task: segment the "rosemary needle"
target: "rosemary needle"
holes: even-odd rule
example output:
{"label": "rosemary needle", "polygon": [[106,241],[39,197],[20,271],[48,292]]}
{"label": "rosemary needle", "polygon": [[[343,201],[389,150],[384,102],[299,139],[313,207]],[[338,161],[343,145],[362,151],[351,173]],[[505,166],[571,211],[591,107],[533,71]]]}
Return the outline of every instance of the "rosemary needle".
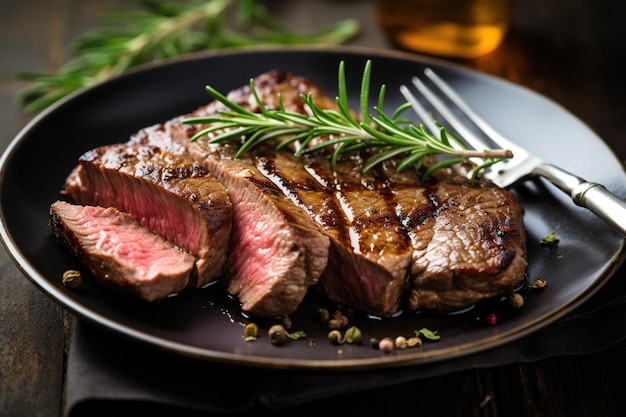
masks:
{"label": "rosemary needle", "polygon": [[[46,74],[34,72],[19,72],[16,77],[33,82],[17,94],[17,102],[28,112],[39,111],[78,89],[106,80],[140,64],[182,55],[206,49],[217,49],[270,44],[338,44],[346,42],[358,33],[358,24],[353,20],[344,20],[311,34],[300,34],[292,31],[284,25],[256,0],[215,0],[193,1],[141,0],[146,10],[121,10],[110,14],[107,22],[115,25],[107,30],[92,30],[75,39],[71,46],[76,57],[53,74]],[[229,20],[229,8],[234,9]]]}
{"label": "rosemary needle", "polygon": [[208,134],[210,143],[220,143],[232,140],[240,142],[236,157],[264,142],[276,140],[278,149],[293,145],[296,155],[331,147],[331,163],[334,167],[341,154],[361,149],[378,150],[364,163],[364,172],[386,160],[400,158],[399,171],[411,166],[417,169],[421,169],[427,156],[446,156],[425,169],[423,176],[427,176],[435,170],[461,163],[469,162],[470,158],[483,158],[483,163],[474,167],[471,178],[475,178],[479,171],[509,157],[510,153],[506,150],[496,149],[478,151],[470,149],[463,139],[441,126],[438,137],[428,132],[423,124],[415,125],[400,117],[403,111],[410,107],[409,103],[402,104],[390,115],[383,110],[385,85],[381,86],[377,104],[372,111],[368,110],[371,68],[372,62],[367,60],[363,73],[360,94],[360,117],[359,121],[349,108],[345,77],[345,62],[340,61],[338,73],[338,96],[336,100],[337,109],[322,108],[315,103],[312,93],[299,95],[310,111],[309,115],[285,110],[279,94],[277,110],[267,108],[256,93],[254,79],[250,79],[250,89],[260,110],[252,112],[235,103],[211,86],[206,86],[207,93],[227,107],[213,115],[187,118],[182,122],[205,125],[190,140],[195,141]]}

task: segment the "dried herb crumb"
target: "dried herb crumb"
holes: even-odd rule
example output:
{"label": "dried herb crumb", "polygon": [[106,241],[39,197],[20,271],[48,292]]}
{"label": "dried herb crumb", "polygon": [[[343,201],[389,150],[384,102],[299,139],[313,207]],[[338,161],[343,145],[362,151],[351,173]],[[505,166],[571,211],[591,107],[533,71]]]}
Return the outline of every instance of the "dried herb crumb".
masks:
{"label": "dried herb crumb", "polygon": [[559,240],[556,236],[555,232],[554,231],[549,234],[543,237],[540,242],[542,246],[553,246],[558,244]]}
{"label": "dried herb crumb", "polygon": [[67,270],[63,273],[62,280],[62,284],[67,287],[71,288],[75,288],[79,286],[82,282],[82,276],[80,271],[76,270]]}
{"label": "dried herb crumb", "polygon": [[544,280],[540,280],[538,279],[533,282],[533,283],[529,285],[529,288],[534,289],[539,289],[543,288],[547,286],[547,282]]}
{"label": "dried herb crumb", "polygon": [[435,341],[440,339],[440,334],[439,336],[438,331],[433,331],[426,328],[423,328],[415,332],[416,336],[420,336],[421,335],[425,338],[429,340]]}

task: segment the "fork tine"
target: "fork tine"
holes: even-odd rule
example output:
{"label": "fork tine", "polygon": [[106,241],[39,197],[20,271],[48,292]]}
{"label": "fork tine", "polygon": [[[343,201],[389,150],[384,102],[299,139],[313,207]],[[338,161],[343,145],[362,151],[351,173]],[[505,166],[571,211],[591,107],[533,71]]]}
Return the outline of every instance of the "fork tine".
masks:
{"label": "fork tine", "polygon": [[[411,80],[413,84],[419,92],[426,100],[443,118],[451,126],[459,133],[470,146],[477,150],[481,150],[489,148],[488,144],[470,130],[449,108],[438,96],[417,77],[413,77]],[[411,97],[414,99],[409,101],[414,107],[415,111],[424,123],[431,131],[433,134],[437,134],[438,129],[434,123],[432,115],[429,118],[428,114],[415,97]],[[440,84],[435,84],[438,88],[442,88]],[[443,91],[447,96],[450,91]],[[453,104],[458,104],[452,98]],[[460,108],[464,112],[468,109]],[[425,72],[429,71],[428,67]],[[403,95],[407,96],[403,91]],[[419,107],[416,107],[416,102]]]}
{"label": "fork tine", "polygon": [[[434,118],[411,92],[407,86],[401,84],[400,91],[415,112],[422,123],[432,134],[438,136],[439,134],[439,128],[435,122]],[[466,139],[467,142],[476,149],[485,148],[485,145],[476,138],[472,141],[471,139]],[[463,149],[462,145],[455,141],[450,141],[451,145],[458,149]],[[422,83],[415,76],[413,82],[414,83]],[[436,98],[429,90],[429,96]],[[478,148],[475,144],[479,144]]]}
{"label": "fork tine", "polygon": [[[503,149],[511,149],[515,154],[519,147],[507,139],[476,113],[452,87],[440,77],[430,68],[425,68],[424,73],[441,92],[470,120],[498,146]],[[482,139],[467,129],[465,124],[458,119],[441,100],[436,97],[428,87],[415,76],[412,81],[420,91],[431,103],[436,110],[460,133],[461,133],[470,144],[478,150],[477,146],[488,147]]]}
{"label": "fork tine", "polygon": [[437,135],[439,130],[432,117],[428,112],[411,92],[407,86],[403,85],[400,88],[401,93],[410,104],[420,120],[425,126],[433,135]]}

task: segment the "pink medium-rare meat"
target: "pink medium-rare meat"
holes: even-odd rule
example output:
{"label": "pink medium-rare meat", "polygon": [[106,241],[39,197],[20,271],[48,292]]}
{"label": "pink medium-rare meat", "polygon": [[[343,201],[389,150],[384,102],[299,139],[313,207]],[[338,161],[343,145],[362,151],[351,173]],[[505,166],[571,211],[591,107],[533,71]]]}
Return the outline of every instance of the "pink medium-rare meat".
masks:
{"label": "pink medium-rare meat", "polygon": [[[243,310],[259,316],[278,317],[289,315],[297,309],[310,287],[316,284],[327,266],[329,239],[317,226],[306,211],[289,200],[280,189],[259,171],[253,158],[234,158],[236,149],[228,144],[208,149],[189,141],[194,127],[181,124],[184,115],[164,123],[143,129],[132,136],[130,143],[155,145],[192,158],[207,168],[226,188],[233,205],[233,222],[229,253],[222,281],[230,293],[238,297]],[[275,91],[277,77],[267,77],[266,91]],[[303,107],[289,94],[286,98],[288,108]],[[252,104],[250,93],[237,98],[231,95],[233,99],[247,101],[243,105]],[[294,87],[290,85],[285,87],[290,92]]]}
{"label": "pink medium-rare meat", "polygon": [[131,214],[143,225],[195,256],[196,260],[190,285],[198,287],[208,284],[221,275],[227,252],[229,235],[231,231],[232,205],[223,186],[203,168],[184,156],[172,154],[157,147],[123,144],[115,144],[97,148],[83,154],[79,159],[79,164],[66,181],[65,194],[71,201],[79,204],[112,207]]}
{"label": "pink medium-rare meat", "polygon": [[297,309],[311,286],[316,284],[327,265],[329,240],[318,228],[305,210],[295,205],[283,195],[279,188],[259,172],[253,160],[246,157],[235,159],[233,148],[228,145],[217,147],[210,157],[201,157],[186,150],[189,140],[181,138],[182,124],[172,121],[162,126],[147,128],[134,135],[131,143],[150,144],[176,149],[183,154],[194,156],[198,163],[203,164],[226,189],[233,207],[232,230],[224,274],[221,280],[229,292],[238,298],[244,311],[262,317],[280,317],[289,315]]}
{"label": "pink medium-rare meat", "polygon": [[321,234],[305,211],[289,202],[275,185],[266,178],[248,161],[243,158],[236,160],[207,160],[207,165],[211,171],[226,187],[233,205],[233,231],[224,281],[230,293],[238,297],[243,309],[257,315],[269,317],[281,317],[293,313],[301,303],[309,288],[317,283],[327,264],[329,242],[327,237]]}
{"label": "pink medium-rare meat", "polygon": [[103,285],[121,292],[135,295],[150,302],[158,300],[179,292],[187,287],[195,262],[195,257],[177,247],[138,223],[133,217],[114,208],[74,205],[60,200],[53,203],[50,208],[50,225],[58,239],[68,246],[90,270]]}

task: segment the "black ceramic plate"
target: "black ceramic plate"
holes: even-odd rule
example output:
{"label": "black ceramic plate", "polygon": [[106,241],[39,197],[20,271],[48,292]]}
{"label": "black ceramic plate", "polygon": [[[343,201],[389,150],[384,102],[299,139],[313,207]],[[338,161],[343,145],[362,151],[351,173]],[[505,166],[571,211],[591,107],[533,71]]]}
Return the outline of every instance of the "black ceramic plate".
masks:
{"label": "black ceramic plate", "polygon": [[[409,336],[423,327],[438,331],[442,339],[419,347],[384,354],[366,345],[334,345],[326,340],[327,329],[313,317],[315,310],[325,302],[310,295],[293,319],[293,330],[305,330],[308,338],[279,347],[270,344],[265,334],[255,342],[244,342],[242,335],[246,319],[218,286],[187,292],[152,305],[115,295],[100,287],[87,273],[79,289],[67,289],[60,283],[63,270],[82,267],[55,241],[48,226],[48,207],[58,198],[65,179],[83,152],[100,145],[125,141],[136,130],[193,110],[210,99],[204,88],[208,83],[223,93],[247,83],[252,76],[280,67],[311,78],[332,96],[337,95],[337,71],[340,60],[345,60],[349,91],[356,107],[362,71],[367,59],[373,60],[372,89],[376,94],[381,83],[387,84],[387,108],[403,103],[397,87],[430,65],[502,132],[540,156],[592,181],[600,182],[620,195],[626,195],[626,178],[618,160],[597,136],[568,112],[543,97],[505,81],[459,67],[413,55],[349,48],[240,51],[198,56],[137,70],[86,90],[55,105],[33,120],[13,141],[2,157],[0,202],[3,242],[21,271],[44,292],[76,314],[116,332],[182,354],[210,360],[256,366],[302,368],[358,368],[426,363],[488,349],[524,336],[561,317],[588,298],[606,282],[625,256],[623,238],[585,210],[577,207],[552,186],[536,180],[514,190],[525,209],[529,256],[528,281],[546,280],[548,285],[544,290],[526,292],[526,305],[518,310],[507,309],[501,301],[479,306],[463,314],[449,315],[408,314],[385,320],[356,316],[351,321],[361,329],[365,338],[402,335]],[[540,239],[554,230],[561,241],[556,248],[541,247]],[[497,325],[485,325],[481,315],[496,310],[499,319]],[[574,143],[581,152],[562,152]]]}

